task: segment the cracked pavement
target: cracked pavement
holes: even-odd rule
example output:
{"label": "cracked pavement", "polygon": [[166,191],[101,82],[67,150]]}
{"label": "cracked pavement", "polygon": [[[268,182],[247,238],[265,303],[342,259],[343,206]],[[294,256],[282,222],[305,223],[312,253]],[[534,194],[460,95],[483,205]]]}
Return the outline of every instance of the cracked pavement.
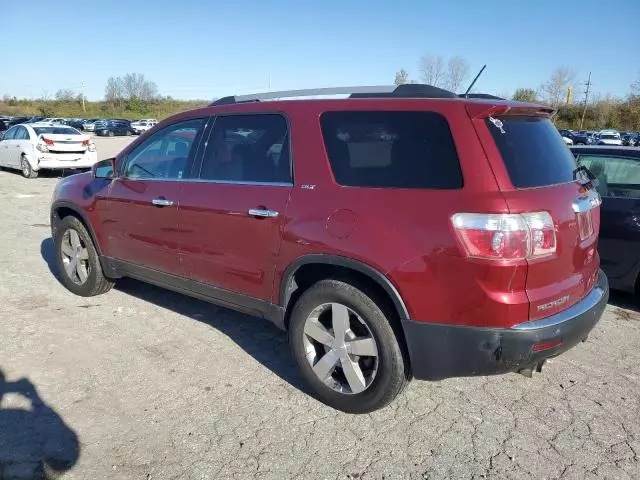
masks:
{"label": "cracked pavement", "polygon": [[[120,479],[297,478],[358,479],[401,478],[545,478],[549,479],[640,478],[640,313],[611,305],[587,342],[546,364],[543,372],[530,379],[515,374],[493,377],[454,379],[431,383],[414,381],[392,405],[373,414],[354,416],[332,410],[308,395],[291,359],[285,334],[264,321],[236,313],[131,280],[122,280],[109,294],[91,298],[76,297],[59,284],[48,265],[53,250],[48,223],[49,204],[56,177],[28,180],[7,171],[0,173],[0,199],[5,207],[0,238],[2,277],[0,288],[0,369],[11,386],[26,378],[50,410],[35,407],[34,394],[0,393],[0,478],[28,478],[37,469],[36,454],[22,448],[30,435],[64,432],[67,440],[77,439],[77,452],[63,478],[75,479],[100,478]],[[8,415],[20,412],[36,420],[12,437]]]}

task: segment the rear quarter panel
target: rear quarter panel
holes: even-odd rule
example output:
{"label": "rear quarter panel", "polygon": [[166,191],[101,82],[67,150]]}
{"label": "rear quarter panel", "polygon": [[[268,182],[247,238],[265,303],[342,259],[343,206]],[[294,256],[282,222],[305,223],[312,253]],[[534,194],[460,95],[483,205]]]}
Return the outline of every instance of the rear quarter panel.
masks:
{"label": "rear quarter panel", "polygon": [[528,303],[524,289],[527,263],[495,266],[471,261],[461,256],[449,218],[456,212],[507,212],[507,208],[463,104],[455,101],[395,101],[383,104],[379,101],[358,100],[357,107],[352,103],[347,108],[353,110],[426,110],[440,112],[447,118],[456,144],[464,178],[464,187],[459,190],[425,190],[343,187],[335,184],[326,155],[319,119],[323,111],[340,109],[336,103],[310,111],[294,108],[286,112],[291,121],[293,154],[295,165],[295,183],[287,213],[288,222],[284,225],[283,240],[275,278],[274,301],[276,301],[283,274],[289,265],[298,258],[307,254],[322,253],[343,256],[360,261],[384,274],[399,291],[412,319],[442,323],[497,326],[513,323],[514,318],[527,319]]}

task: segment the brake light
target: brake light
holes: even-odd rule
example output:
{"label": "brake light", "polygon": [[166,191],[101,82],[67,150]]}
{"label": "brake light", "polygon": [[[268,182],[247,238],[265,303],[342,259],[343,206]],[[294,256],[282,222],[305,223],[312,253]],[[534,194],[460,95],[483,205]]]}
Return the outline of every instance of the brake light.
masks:
{"label": "brake light", "polygon": [[460,213],[453,215],[452,220],[453,226],[467,256],[475,258],[494,260],[520,260],[543,257],[556,251],[556,239],[553,221],[549,213],[545,212],[536,212],[520,214],[494,214]]}
{"label": "brake light", "polygon": [[89,140],[84,140],[82,143],[83,146],[89,146]]}
{"label": "brake light", "polygon": [[46,145],[50,146],[54,145],[54,141],[46,138],[41,139],[43,140]]}

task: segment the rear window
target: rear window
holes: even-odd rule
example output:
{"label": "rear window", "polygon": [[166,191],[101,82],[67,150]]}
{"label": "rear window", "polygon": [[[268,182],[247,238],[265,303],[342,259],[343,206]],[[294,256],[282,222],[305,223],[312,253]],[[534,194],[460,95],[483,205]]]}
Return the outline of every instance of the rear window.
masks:
{"label": "rear window", "polygon": [[[553,124],[547,118],[524,116],[505,116],[495,119],[487,119],[486,123],[500,152],[514,187],[519,188],[532,188],[570,182],[574,179],[573,173],[576,167],[575,159],[564,142]],[[502,122],[501,128],[495,124],[501,125],[496,120]]]}
{"label": "rear window", "polygon": [[463,178],[454,142],[446,119],[436,112],[362,111],[326,112],[320,118],[326,150],[336,182],[342,186],[365,187],[431,189],[457,189],[463,186]]}
{"label": "rear window", "polygon": [[52,134],[73,135],[78,135],[79,133],[78,131],[72,128],[68,127],[50,126],[52,127],[34,127],[34,130],[37,135],[46,134]]}

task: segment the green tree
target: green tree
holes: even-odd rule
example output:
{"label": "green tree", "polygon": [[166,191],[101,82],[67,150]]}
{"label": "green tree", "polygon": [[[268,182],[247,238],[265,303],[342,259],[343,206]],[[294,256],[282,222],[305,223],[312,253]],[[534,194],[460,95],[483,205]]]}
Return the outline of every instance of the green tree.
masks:
{"label": "green tree", "polygon": [[528,88],[518,88],[512,97],[513,100],[517,101],[534,103],[538,102],[537,93],[534,89]]}
{"label": "green tree", "polygon": [[402,69],[397,72],[396,71],[394,83],[396,85],[402,85],[408,83],[408,73],[406,70]]}

